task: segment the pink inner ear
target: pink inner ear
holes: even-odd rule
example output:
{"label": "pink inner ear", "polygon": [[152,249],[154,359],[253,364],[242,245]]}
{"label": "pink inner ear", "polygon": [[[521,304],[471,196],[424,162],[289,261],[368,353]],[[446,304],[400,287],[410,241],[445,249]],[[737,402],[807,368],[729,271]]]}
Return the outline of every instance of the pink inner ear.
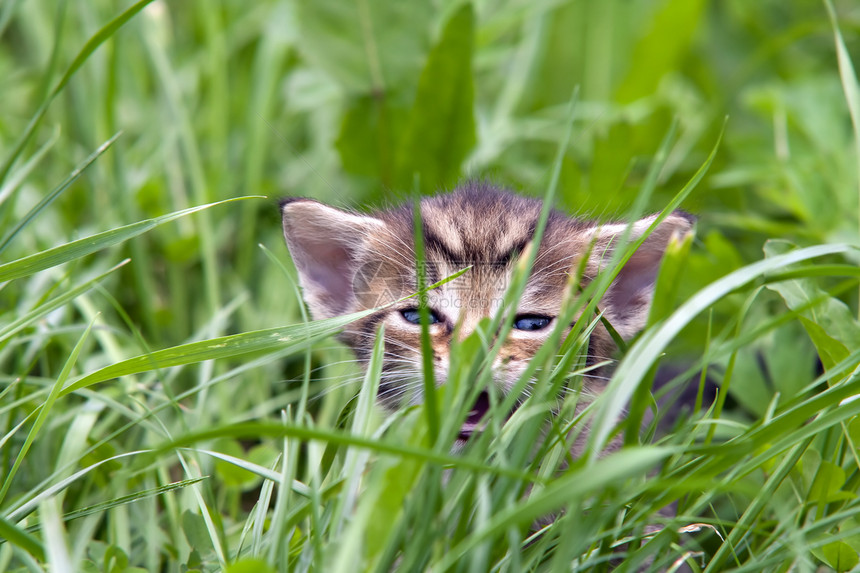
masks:
{"label": "pink inner ear", "polygon": [[[631,337],[644,327],[646,323],[661,262],[667,245],[673,234],[684,234],[691,230],[691,217],[676,211],[666,219],[649,235],[619,272],[606,294],[605,300],[609,318],[613,325],[624,338]],[[632,239],[639,235],[653,222],[655,216],[651,216],[638,221],[634,226]],[[621,231],[621,225],[604,227],[604,240],[618,235]]]}
{"label": "pink inner ear", "polygon": [[330,239],[321,242],[315,237],[302,241],[301,249],[297,251],[296,263],[304,279],[304,288],[326,305],[330,311],[336,314],[346,312],[352,302],[354,295],[353,289],[354,255],[349,248]]}
{"label": "pink inner ear", "polygon": [[658,256],[635,253],[618,274],[610,290],[611,302],[619,311],[630,305],[639,305],[650,301],[651,292],[655,284],[661,258]]}

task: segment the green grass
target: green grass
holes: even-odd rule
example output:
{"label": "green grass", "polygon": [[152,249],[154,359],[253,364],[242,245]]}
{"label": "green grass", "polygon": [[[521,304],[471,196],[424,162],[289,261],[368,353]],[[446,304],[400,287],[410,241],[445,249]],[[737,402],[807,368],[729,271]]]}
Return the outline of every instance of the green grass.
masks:
{"label": "green grass", "polygon": [[[670,569],[684,560],[692,570],[785,571],[852,570],[860,561],[860,335],[858,285],[860,198],[857,62],[860,14],[853,2],[660,0],[587,2],[312,0],[146,2],[10,0],[0,4],[0,382],[0,571],[537,571]],[[347,319],[308,323],[281,233],[276,198],[297,194],[351,207],[380,206],[455,185],[462,177],[485,177],[585,215],[630,217],[680,206],[700,216],[695,241],[673,244],[664,263],[648,328],[620,356],[608,391],[580,416],[573,415],[584,366],[580,358],[604,281],[595,281],[566,311],[585,310],[570,337],[545,348],[531,364],[537,383],[528,402],[502,427],[499,415],[463,455],[451,455],[448,447],[486,378],[489,333],[511,327],[494,319],[452,348],[451,380],[428,404],[385,417],[377,408],[379,347],[365,375],[333,337]],[[721,387],[717,402],[660,433],[654,398],[708,377]],[[618,433],[626,447],[606,457],[570,458],[568,442],[587,423],[594,451]],[[657,364],[682,372],[666,387],[650,392]],[[511,402],[493,395],[495,410],[507,412]]]}

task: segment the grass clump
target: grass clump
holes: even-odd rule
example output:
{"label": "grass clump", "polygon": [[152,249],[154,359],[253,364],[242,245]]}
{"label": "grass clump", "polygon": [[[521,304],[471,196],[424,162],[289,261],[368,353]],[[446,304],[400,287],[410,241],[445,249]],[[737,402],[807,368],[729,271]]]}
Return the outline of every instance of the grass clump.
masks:
{"label": "grass clump", "polygon": [[[857,132],[856,11],[850,3],[650,1],[635,3],[486,3],[294,1],[85,3],[11,0],[0,9],[0,300],[0,571],[416,571],[696,570],[853,570],[860,564],[860,377]],[[448,450],[484,381],[481,365],[501,324],[488,320],[475,335],[453,344],[450,381],[430,403],[383,418],[375,407],[381,354],[379,344],[365,374],[332,338],[351,317],[311,322],[305,314],[282,241],[274,196],[301,195],[348,205],[376,204],[452,186],[463,176],[490,177],[586,215],[637,215],[681,206],[700,215],[696,240],[673,244],[663,264],[648,328],[619,355],[608,391],[580,415],[575,408],[585,366],[580,361],[602,285],[570,298],[575,333],[534,358],[535,392],[506,424],[496,421],[459,456]],[[595,451],[617,434],[626,446],[608,456],[570,457],[569,439],[586,431]],[[684,387],[704,406],[676,419],[665,401]],[[720,388],[714,401],[705,400],[706,380]],[[678,375],[654,385],[657,367]],[[509,412],[511,404],[494,395],[496,412]]]}

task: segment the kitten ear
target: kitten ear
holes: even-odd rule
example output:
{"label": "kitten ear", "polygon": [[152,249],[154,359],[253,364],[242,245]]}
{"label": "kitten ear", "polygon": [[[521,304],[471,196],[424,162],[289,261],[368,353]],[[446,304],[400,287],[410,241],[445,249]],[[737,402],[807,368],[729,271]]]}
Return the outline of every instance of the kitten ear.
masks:
{"label": "kitten ear", "polygon": [[[674,211],[652,231],[621,269],[604,296],[601,306],[605,309],[608,320],[623,338],[629,339],[645,326],[653,297],[656,280],[662,258],[672,237],[682,237],[691,231],[695,217],[681,211]],[[594,232],[595,242],[591,255],[592,268],[601,269],[610,261],[614,249],[620,246],[627,224],[610,224],[598,227]],[[659,215],[652,215],[635,222],[630,230],[629,241],[636,241],[654,222]]]}
{"label": "kitten ear", "polygon": [[356,298],[353,288],[353,280],[362,256],[366,252],[368,235],[385,224],[374,217],[356,215],[305,198],[288,198],[281,202],[284,235],[299,276],[305,299],[315,319],[330,318],[356,310]]}

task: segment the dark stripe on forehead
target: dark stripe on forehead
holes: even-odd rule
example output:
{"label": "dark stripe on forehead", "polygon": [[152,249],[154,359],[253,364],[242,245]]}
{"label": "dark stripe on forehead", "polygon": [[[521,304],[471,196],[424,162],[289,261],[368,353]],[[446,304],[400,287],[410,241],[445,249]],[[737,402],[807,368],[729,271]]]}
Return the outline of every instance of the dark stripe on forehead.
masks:
{"label": "dark stripe on forehead", "polygon": [[508,251],[497,257],[494,263],[500,266],[506,266],[521,253],[524,251],[531,237],[525,238],[515,243]]}
{"label": "dark stripe on forehead", "polygon": [[422,222],[425,248],[428,258],[431,256],[429,251],[435,251],[435,253],[451,261],[461,259],[463,255],[456,252],[438,235],[432,230],[431,230],[426,222]]}

